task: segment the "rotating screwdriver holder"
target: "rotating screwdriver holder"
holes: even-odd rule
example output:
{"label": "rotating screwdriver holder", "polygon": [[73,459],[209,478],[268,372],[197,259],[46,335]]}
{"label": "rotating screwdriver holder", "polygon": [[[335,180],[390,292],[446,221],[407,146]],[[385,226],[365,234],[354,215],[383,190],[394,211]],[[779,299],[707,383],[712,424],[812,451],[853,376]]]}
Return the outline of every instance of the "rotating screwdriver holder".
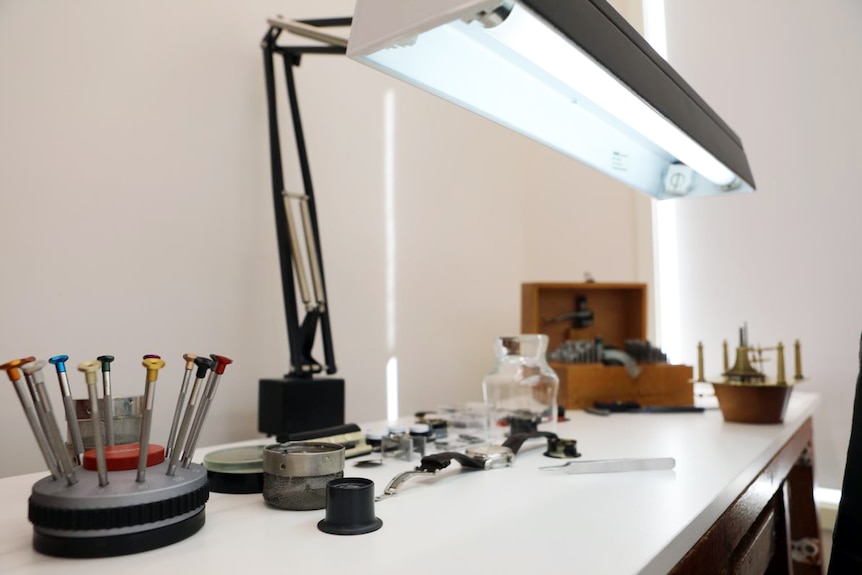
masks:
{"label": "rotating screwdriver holder", "polygon": [[[55,557],[90,558],[132,554],[165,546],[187,538],[201,529],[205,521],[205,505],[209,496],[207,472],[202,465],[191,463],[195,445],[221,375],[231,360],[214,354],[211,359],[194,356],[201,380],[207,370],[213,370],[202,407],[196,410],[193,402],[186,408],[185,419],[194,419],[193,432],[186,443],[185,429],[173,430],[169,439],[176,442],[175,458],[185,441],[183,465],[171,467],[171,459],[165,459],[161,445],[150,444],[147,416],[142,422],[138,444],[104,446],[100,429],[99,407],[102,403],[96,383],[100,369],[104,377],[105,355],[98,361],[83,361],[76,367],[84,374],[90,401],[95,448],[81,455],[85,466],[73,466],[68,452],[57,445],[59,433],[50,404],[46,399],[41,371],[45,363],[30,357],[12,361],[2,366],[13,383],[51,474],[33,484],[28,507],[28,517],[33,526],[33,547],[38,552]],[[166,364],[159,356],[147,355],[142,362],[147,371],[145,399],[147,410],[152,408],[158,371]],[[64,398],[70,397],[64,364],[68,356],[54,356],[51,363],[62,368],[60,382]],[[30,385],[30,395],[23,385],[22,369]],[[68,421],[69,429],[77,429],[78,421]],[[71,448],[77,459],[78,451],[73,441]]]}

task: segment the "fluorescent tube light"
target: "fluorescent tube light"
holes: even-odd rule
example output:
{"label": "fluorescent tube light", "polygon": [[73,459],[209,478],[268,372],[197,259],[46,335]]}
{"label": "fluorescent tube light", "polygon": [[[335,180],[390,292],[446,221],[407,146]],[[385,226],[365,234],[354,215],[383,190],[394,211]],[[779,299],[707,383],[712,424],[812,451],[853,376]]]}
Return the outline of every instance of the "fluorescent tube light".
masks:
{"label": "fluorescent tube light", "polygon": [[753,180],[739,138],[604,0],[465,0],[357,0],[347,54],[351,57],[458,104],[592,166],[656,198],[705,195],[753,191]]}

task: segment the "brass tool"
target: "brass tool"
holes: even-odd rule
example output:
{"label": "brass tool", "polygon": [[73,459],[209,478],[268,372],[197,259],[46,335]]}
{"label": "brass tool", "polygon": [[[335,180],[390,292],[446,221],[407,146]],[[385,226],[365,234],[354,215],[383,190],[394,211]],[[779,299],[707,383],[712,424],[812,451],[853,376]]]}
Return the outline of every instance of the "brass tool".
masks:
{"label": "brass tool", "polygon": [[141,483],[145,482],[152,420],[152,414],[155,392],[155,387],[158,377],[158,373],[165,365],[165,361],[159,358],[151,357],[143,360],[142,364],[146,369],[146,380],[144,400],[144,409],[142,417],[139,444],[139,453],[136,482]]}
{"label": "brass tool", "polygon": [[801,380],[805,379],[802,373],[801,350],[801,345],[798,339],[795,342],[795,351],[794,355],[795,363],[795,371],[794,380]]}

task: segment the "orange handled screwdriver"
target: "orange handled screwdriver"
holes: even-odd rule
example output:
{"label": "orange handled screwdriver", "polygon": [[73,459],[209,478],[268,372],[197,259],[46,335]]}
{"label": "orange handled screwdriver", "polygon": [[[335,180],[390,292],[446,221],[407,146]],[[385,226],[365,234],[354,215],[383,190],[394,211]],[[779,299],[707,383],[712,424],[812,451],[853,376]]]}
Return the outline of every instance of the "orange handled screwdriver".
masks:
{"label": "orange handled screwdriver", "polygon": [[22,366],[33,401],[34,407],[53,454],[69,486],[77,483],[77,479],[73,464],[68,452],[65,447],[61,434],[54,415],[51,403],[44,384],[44,378],[42,371],[46,363],[43,359],[33,362],[28,362]]}
{"label": "orange handled screwdriver", "polygon": [[46,436],[40,424],[29,394],[26,388],[19,368],[24,364],[34,361],[34,356],[10,361],[0,366],[0,369],[5,370],[16,391],[43,457],[54,479],[59,479],[62,475],[59,465],[51,449]]}

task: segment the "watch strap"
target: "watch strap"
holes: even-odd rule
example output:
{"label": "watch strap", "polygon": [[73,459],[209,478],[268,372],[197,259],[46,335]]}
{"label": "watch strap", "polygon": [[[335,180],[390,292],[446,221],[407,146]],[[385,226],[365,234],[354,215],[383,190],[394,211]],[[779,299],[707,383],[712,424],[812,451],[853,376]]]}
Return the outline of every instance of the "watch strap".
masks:
{"label": "watch strap", "polygon": [[462,467],[469,469],[485,469],[485,463],[475,459],[465,454],[457,452],[440,452],[423,457],[418,468],[419,470],[435,472],[448,467],[453,460],[459,462]]}
{"label": "watch strap", "polygon": [[541,437],[547,438],[549,442],[558,438],[556,433],[544,431],[534,431],[530,432],[511,434],[502,445],[511,449],[516,455],[525,441],[529,439]]}

